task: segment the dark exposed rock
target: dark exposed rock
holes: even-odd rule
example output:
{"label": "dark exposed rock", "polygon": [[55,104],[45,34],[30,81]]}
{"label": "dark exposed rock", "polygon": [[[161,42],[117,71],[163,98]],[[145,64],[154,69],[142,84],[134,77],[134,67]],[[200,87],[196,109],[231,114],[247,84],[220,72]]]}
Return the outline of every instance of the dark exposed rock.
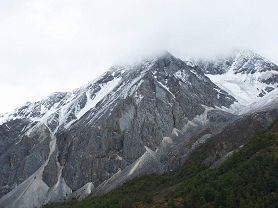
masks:
{"label": "dark exposed rock", "polygon": [[[1,168],[0,171],[0,187],[6,186],[8,187],[12,187],[16,184],[19,184],[35,172],[46,160],[48,156],[49,150],[49,144],[51,136],[49,130],[44,126],[39,126],[32,131],[29,135],[25,134],[18,136],[12,145],[5,149],[4,153],[1,154],[0,159]],[[15,122],[19,122],[17,119]],[[12,124],[12,121],[8,122]]]}

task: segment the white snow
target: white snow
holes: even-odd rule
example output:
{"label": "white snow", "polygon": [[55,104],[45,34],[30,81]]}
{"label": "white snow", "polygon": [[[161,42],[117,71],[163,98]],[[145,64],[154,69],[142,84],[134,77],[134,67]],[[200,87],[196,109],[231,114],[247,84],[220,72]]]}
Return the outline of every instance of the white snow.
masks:
{"label": "white snow", "polygon": [[171,89],[167,88],[169,87],[163,84],[157,80],[156,80],[162,87],[163,88],[167,91],[175,98],[175,95],[169,90]]}
{"label": "white snow", "polygon": [[134,78],[131,82],[124,86],[124,88],[122,92],[122,97],[125,98],[133,94],[136,88],[138,88],[142,83],[142,79],[145,75],[146,70],[144,70],[139,77]]}
{"label": "white snow", "polygon": [[143,79],[140,79],[140,81],[132,86],[129,92],[129,96],[132,96],[138,89],[144,81]]}
{"label": "white snow", "polygon": [[250,105],[239,109],[238,114],[246,114],[251,112],[264,110],[270,107],[270,108],[274,107],[278,107],[278,91],[277,89],[270,92],[263,97],[257,100]]}
{"label": "white snow", "polygon": [[86,92],[87,98],[88,100],[85,107],[77,114],[77,119],[81,118],[87,111],[95,107],[97,103],[98,103],[106,96],[118,85],[122,78],[120,76],[119,78],[115,78],[112,80],[101,86],[101,88],[95,95],[93,99],[90,99],[90,97],[89,92]]}
{"label": "white snow", "polygon": [[91,96],[88,90],[86,93],[87,101],[85,107],[80,110],[76,115],[76,119],[73,120],[65,125],[65,128],[68,128],[71,124],[77,120],[78,120],[87,112],[91,109],[93,108],[104,98],[119,84],[122,78],[120,76],[119,78],[115,78],[101,86],[100,85],[101,89],[95,94],[93,99],[91,99]]}
{"label": "white snow", "polygon": [[180,70],[176,71],[178,72],[175,72],[174,76],[184,82],[184,83],[188,82],[189,75],[185,73]]}
{"label": "white snow", "polygon": [[[0,115],[0,125],[10,120],[13,120],[18,118],[22,118],[22,117],[31,119],[33,121],[38,121],[40,126],[41,123],[46,124],[51,121],[51,119],[55,118],[54,113],[58,113],[59,117],[58,118],[59,123],[56,128],[56,132],[60,126],[66,123],[69,115],[73,108],[75,113],[76,119],[72,120],[71,122],[67,123],[66,127],[68,127],[75,121],[81,118],[86,112],[95,107],[98,102],[99,102],[113,90],[120,82],[122,78],[120,77],[115,77],[114,79],[100,86],[102,88],[95,94],[93,99],[91,99],[91,95],[88,88],[92,85],[99,79],[97,79],[90,83],[85,85],[85,86],[75,90],[75,92],[79,91],[79,95],[77,96],[73,93],[68,93],[68,96],[67,96],[59,102],[55,103],[50,109],[47,109],[42,102],[40,108],[40,114],[36,117],[24,116],[31,113],[34,109],[34,103],[26,103],[27,108],[21,112],[25,114],[22,116],[14,116],[18,112],[19,108],[10,113],[7,113]],[[78,102],[82,95],[82,92],[85,92],[87,97],[87,102],[84,108],[80,108],[79,104]]]}
{"label": "white snow", "polygon": [[8,120],[12,120],[11,115],[8,113],[4,113],[6,114],[1,114],[0,117],[0,125],[2,125],[2,124],[7,122]]}
{"label": "white snow", "polygon": [[[246,106],[260,99],[259,95],[263,89],[264,91],[266,87],[270,86],[274,88],[276,88],[275,90],[276,92],[278,87],[274,85],[274,86],[263,83],[260,80],[266,76],[269,76],[269,72],[257,72],[253,74],[240,74],[242,73],[235,74],[233,70],[231,68],[229,71],[223,74],[217,75],[213,75],[207,74],[207,75],[211,80],[213,82],[220,88],[227,92],[238,100],[239,104]],[[272,72],[275,73],[277,72]]]}

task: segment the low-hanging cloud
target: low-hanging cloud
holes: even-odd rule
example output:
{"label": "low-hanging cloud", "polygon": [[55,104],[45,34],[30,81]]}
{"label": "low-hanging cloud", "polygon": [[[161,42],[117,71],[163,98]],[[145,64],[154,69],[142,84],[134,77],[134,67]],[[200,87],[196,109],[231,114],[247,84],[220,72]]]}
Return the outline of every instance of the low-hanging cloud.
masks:
{"label": "low-hanging cloud", "polygon": [[1,97],[0,112],[8,111],[29,100],[33,101],[41,98],[54,91],[70,90],[91,80],[105,71],[112,64],[131,62],[156,53],[162,50],[167,50],[182,58],[190,56],[197,57],[208,57],[225,53],[236,48],[248,48],[278,63],[278,17],[277,12],[278,4],[276,0],[171,0],[104,0],[100,1],[84,0],[24,0],[12,0],[8,1],[0,0],[0,91]]}

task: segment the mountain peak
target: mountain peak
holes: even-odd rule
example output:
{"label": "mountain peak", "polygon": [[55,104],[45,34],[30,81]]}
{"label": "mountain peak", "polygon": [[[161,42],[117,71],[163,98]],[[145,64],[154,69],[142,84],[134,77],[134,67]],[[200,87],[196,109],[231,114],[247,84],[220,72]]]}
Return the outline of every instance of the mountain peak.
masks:
{"label": "mountain peak", "polygon": [[249,74],[249,73],[253,74],[256,72],[262,72],[274,70],[277,70],[278,67],[273,63],[256,53],[250,50],[240,50],[235,57],[231,66],[231,69],[235,72],[233,73],[238,73]]}
{"label": "mountain peak", "polygon": [[165,51],[161,51],[163,52],[158,53],[155,55],[150,56],[135,62],[128,64],[117,65],[113,65],[109,70],[108,73],[124,73],[130,71],[139,70],[139,71],[143,70],[144,71],[147,69],[153,69],[153,67],[151,67],[155,65],[160,67],[157,68],[163,68],[169,66],[170,63],[175,63],[182,62],[182,60],[181,60],[170,53],[171,52]]}
{"label": "mountain peak", "polygon": [[164,59],[175,58],[177,57],[175,57],[168,51],[162,51],[162,52],[158,54],[156,58],[160,59]]}
{"label": "mountain peak", "polygon": [[232,53],[231,57],[232,56],[239,56],[252,58],[253,57],[261,57],[260,55],[249,49],[235,49]]}
{"label": "mountain peak", "polygon": [[278,70],[278,66],[256,53],[251,50],[245,49],[237,49],[233,51],[229,54],[229,55],[211,60],[201,60],[197,61],[197,65],[201,68],[204,73],[209,74],[223,74],[231,70],[234,73],[250,74],[254,74],[255,72],[276,71]]}

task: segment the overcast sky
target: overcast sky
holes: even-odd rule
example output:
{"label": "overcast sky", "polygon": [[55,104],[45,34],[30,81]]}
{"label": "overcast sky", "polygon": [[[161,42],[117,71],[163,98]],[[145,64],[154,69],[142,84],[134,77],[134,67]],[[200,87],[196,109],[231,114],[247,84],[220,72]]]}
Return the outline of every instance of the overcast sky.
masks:
{"label": "overcast sky", "polygon": [[278,0],[96,0],[0,0],[0,113],[3,113],[21,105],[27,101],[34,101],[42,98],[55,91],[68,91],[86,83],[107,70],[110,65],[135,61],[145,56],[151,55],[162,50],[167,50],[179,57],[183,58],[188,56],[205,57],[224,53],[235,48],[249,48],[278,64]]}

